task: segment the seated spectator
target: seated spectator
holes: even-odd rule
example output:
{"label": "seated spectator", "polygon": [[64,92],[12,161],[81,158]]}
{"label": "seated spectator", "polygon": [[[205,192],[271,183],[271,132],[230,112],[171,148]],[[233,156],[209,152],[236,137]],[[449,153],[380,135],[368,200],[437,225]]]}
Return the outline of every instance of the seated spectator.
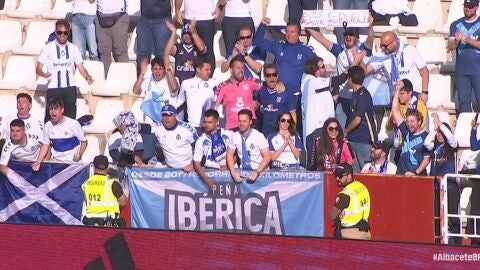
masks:
{"label": "seated spectator", "polygon": [[418,21],[416,15],[411,12],[413,11],[409,8],[407,0],[370,0],[368,4],[368,8],[374,20],[374,25],[390,25],[395,26],[399,24],[406,26],[418,26]]}
{"label": "seated spectator", "polygon": [[184,95],[179,94],[179,86],[178,82],[169,66],[166,66],[164,60],[157,57],[151,60],[151,69],[152,73],[150,77],[145,79],[149,81],[145,89],[142,89],[142,85],[146,71],[144,70],[140,73],[136,82],[133,88],[133,94],[140,95],[144,90],[145,97],[141,107],[142,111],[146,114],[147,118],[145,122],[158,124],[162,122],[161,109],[167,102],[178,110],[181,105],[185,102]]}
{"label": "seated spectator", "polygon": [[163,125],[152,127],[152,133],[154,133],[157,139],[160,148],[165,158],[165,162],[168,167],[177,169],[181,169],[186,172],[192,172],[194,169],[192,162],[193,152],[193,147],[194,143],[198,137],[194,128],[184,122],[177,120],[177,115],[175,107],[169,104],[164,105],[162,108]]}
{"label": "seated spectator", "polygon": [[[118,163],[121,159],[122,153],[121,147],[122,143],[122,136],[124,136],[126,128],[124,125],[120,125],[119,127],[115,129],[111,135],[109,136],[108,143],[109,154],[112,159],[114,163]],[[144,149],[142,137],[138,132],[136,135],[136,141],[133,156],[133,163],[140,165],[146,165],[143,161],[143,151]]]}
{"label": "seated spectator", "polygon": [[227,149],[232,139],[233,132],[219,127],[219,115],[217,111],[213,109],[208,109],[203,116],[203,122],[204,132],[195,143],[194,154],[193,158],[195,170],[199,176],[210,189],[214,185],[214,180],[206,175],[205,168],[225,170],[227,169],[226,163]]}
{"label": "seated spectator", "polygon": [[31,115],[30,111],[32,107],[32,98],[29,94],[25,93],[18,93],[17,96],[17,113],[9,115],[2,119],[1,124],[2,124],[2,128],[5,132],[6,138],[10,138],[10,124],[13,120],[17,119],[21,119],[24,123],[25,131],[27,134],[36,135],[41,138],[43,131],[43,126],[42,121]]}
{"label": "seated spectator", "polygon": [[[231,78],[217,86],[216,108],[223,104],[225,108],[226,128],[234,131],[238,130],[237,114],[240,110],[245,109],[252,111],[255,109],[253,98],[254,92],[258,91],[262,86],[261,81],[251,78],[244,78],[244,62],[238,56],[231,60],[230,64]],[[253,121],[256,121],[256,115],[253,113]]]}
{"label": "seated spectator", "polygon": [[423,117],[421,113],[417,110],[407,110],[406,118],[404,119],[400,111],[400,104],[399,100],[400,90],[401,89],[397,88],[392,103],[392,111],[393,121],[400,131],[404,139],[404,140],[401,146],[401,153],[397,167],[397,175],[413,176],[418,175],[426,175],[426,168],[430,161],[430,151],[427,150],[424,145],[425,138],[427,137],[427,131],[421,128]]}
{"label": "seated spectator", "polygon": [[233,134],[232,139],[227,152],[227,166],[232,176],[233,180],[237,183],[243,182],[243,178],[235,167],[235,152],[237,152],[240,163],[240,168],[244,170],[253,170],[246,179],[249,181],[255,181],[259,176],[268,166],[271,160],[271,155],[269,149],[268,143],[263,134],[252,128],[252,123],[253,115],[251,111],[247,109],[243,109],[238,112],[238,122],[239,130]]}
{"label": "seated spectator", "polygon": [[260,105],[260,111],[263,116],[261,125],[261,132],[266,136],[275,131],[275,124],[281,112],[288,112],[295,113],[296,108],[296,104],[292,102],[293,100],[288,98],[284,83],[279,82],[277,69],[275,65],[271,64],[267,64],[264,69],[265,84],[260,89],[257,94],[256,100]]}
{"label": "seated spectator", "polygon": [[0,158],[0,172],[7,176],[8,172],[8,168],[7,166],[10,160],[32,162],[36,161],[40,152],[40,149],[42,144],[38,135],[34,134],[30,134],[26,133],[26,129],[24,120],[19,119],[12,120],[9,125],[10,127],[10,134],[9,139],[5,144],[2,151]]}
{"label": "seated spectator", "polygon": [[42,146],[37,161],[32,165],[33,171],[38,171],[41,163],[46,157],[50,149],[51,151],[51,160],[67,163],[76,162],[80,161],[88,143],[86,139],[83,131],[78,121],[64,115],[64,104],[62,99],[51,99],[48,104],[49,112],[51,120],[45,124],[44,132],[42,140]]}
{"label": "seated spectator", "polygon": [[265,61],[267,56],[266,52],[255,45],[253,45],[253,33],[250,25],[245,25],[240,28],[238,33],[237,42],[236,42],[232,52],[227,52],[227,59],[221,66],[221,71],[224,72],[228,71],[232,59],[238,56],[244,60],[244,77],[249,78],[261,79],[260,75]]}
{"label": "seated spectator", "polygon": [[[167,21],[167,27],[171,30],[171,35],[165,50],[165,55],[169,55],[175,57],[175,75],[178,79],[180,84],[185,80],[195,76],[195,69],[194,65],[197,61],[199,54],[206,54],[207,49],[201,37],[197,34],[196,25],[196,21],[194,19],[188,23],[184,24],[182,30],[181,42],[176,43],[176,28],[174,24]],[[208,48],[212,50],[214,48]]]}
{"label": "seated spectator", "polygon": [[384,141],[383,142],[379,142],[373,145],[371,152],[371,162],[366,164],[362,169],[361,173],[382,174],[392,174],[392,175],[396,174],[397,166],[393,163],[388,160],[388,156],[390,151],[391,145]]}
{"label": "seated spectator", "polygon": [[311,170],[317,170],[333,172],[338,164],[343,163],[353,164],[355,161],[355,156],[347,140],[345,140],[343,130],[339,122],[336,118],[328,118],[325,123],[320,135],[315,142],[315,151],[310,152],[311,159],[316,161],[310,169]]}
{"label": "seated spectator", "polygon": [[294,121],[290,112],[284,112],[279,115],[277,122],[276,132],[269,135],[267,140],[268,140],[272,160],[271,165],[272,168],[286,168],[293,167],[298,169],[300,164],[299,160],[303,147],[301,140],[296,130]]}

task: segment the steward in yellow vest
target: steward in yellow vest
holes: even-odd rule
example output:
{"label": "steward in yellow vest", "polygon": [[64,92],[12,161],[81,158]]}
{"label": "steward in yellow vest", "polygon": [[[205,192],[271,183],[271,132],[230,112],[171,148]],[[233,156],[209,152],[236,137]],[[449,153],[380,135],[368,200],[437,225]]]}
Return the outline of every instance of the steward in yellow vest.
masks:
{"label": "steward in yellow vest", "polygon": [[124,227],[125,223],[124,221],[120,219],[120,208],[124,206],[129,202],[119,182],[115,179],[110,178],[107,174],[108,166],[108,158],[102,155],[100,155],[95,157],[93,163],[95,172],[82,186],[86,207],[86,213],[82,221],[85,225],[114,226]]}
{"label": "steward in yellow vest", "polygon": [[334,173],[337,179],[337,185],[345,188],[337,195],[335,204],[331,212],[331,218],[335,223],[335,236],[341,238],[369,240],[371,239],[370,228],[368,221],[370,210],[370,196],[367,187],[360,182],[353,180],[353,168],[348,163],[343,163],[336,166]]}

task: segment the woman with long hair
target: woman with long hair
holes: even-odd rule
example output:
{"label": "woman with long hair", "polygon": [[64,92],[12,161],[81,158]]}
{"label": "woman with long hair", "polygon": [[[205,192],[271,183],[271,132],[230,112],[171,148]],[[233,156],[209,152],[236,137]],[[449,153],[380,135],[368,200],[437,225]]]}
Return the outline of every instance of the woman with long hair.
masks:
{"label": "woman with long hair", "polygon": [[354,155],[347,141],[344,140],[344,134],[339,121],[335,118],[328,118],[325,122],[320,137],[316,141],[316,145],[314,153],[316,161],[316,170],[334,171],[337,164],[343,163],[347,163],[351,165],[354,163],[355,159]]}
{"label": "woman with long hair", "polygon": [[276,132],[269,134],[268,139],[270,149],[272,157],[272,168],[278,168],[299,167],[299,159],[303,146],[302,142],[296,130],[295,123],[290,112],[284,112],[279,115],[277,121]]}

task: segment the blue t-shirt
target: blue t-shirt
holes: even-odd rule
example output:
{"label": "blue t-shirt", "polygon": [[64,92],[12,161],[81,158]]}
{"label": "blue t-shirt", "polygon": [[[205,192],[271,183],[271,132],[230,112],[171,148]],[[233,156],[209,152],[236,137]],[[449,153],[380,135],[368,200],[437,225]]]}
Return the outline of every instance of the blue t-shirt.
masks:
{"label": "blue t-shirt", "polygon": [[[463,43],[465,42],[460,42],[456,50],[456,75],[476,75],[480,74],[480,49],[476,48],[469,44]],[[465,18],[461,18],[453,22],[450,26],[450,31],[449,38],[454,38],[457,31],[461,32],[465,35],[475,40],[480,40],[480,16],[473,22],[466,22]]]}
{"label": "blue t-shirt", "polygon": [[459,148],[454,149],[446,143],[442,144],[435,142],[432,150],[430,155],[431,159],[430,176],[443,176],[448,173],[455,173],[455,153]]}
{"label": "blue t-shirt", "polygon": [[424,141],[427,136],[427,132],[425,131],[415,134],[410,133],[404,121],[398,128],[401,132],[404,139],[402,146],[401,153],[397,166],[397,175],[403,175],[407,172],[411,172],[415,173],[415,171],[419,166],[424,157],[430,155],[430,153],[424,146]]}
{"label": "blue t-shirt", "polygon": [[258,92],[256,99],[261,105],[261,110],[263,114],[263,121],[262,128],[261,132],[266,136],[274,131],[274,129],[277,124],[277,120],[279,115],[284,112],[295,111],[296,105],[293,99],[287,97],[287,91],[281,92],[283,93],[278,93],[276,89],[271,90],[264,84]]}
{"label": "blue t-shirt", "polygon": [[362,87],[353,93],[351,103],[350,112],[347,116],[347,122],[348,124],[352,122],[356,116],[360,117],[361,121],[359,125],[348,134],[348,141],[370,144],[376,143],[377,139],[376,125],[374,119],[375,119],[375,115],[372,98],[369,92],[366,88]]}

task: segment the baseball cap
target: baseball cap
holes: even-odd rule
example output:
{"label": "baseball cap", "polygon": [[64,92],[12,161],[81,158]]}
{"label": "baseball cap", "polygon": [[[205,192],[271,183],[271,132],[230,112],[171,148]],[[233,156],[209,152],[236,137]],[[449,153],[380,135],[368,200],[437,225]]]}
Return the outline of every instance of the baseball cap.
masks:
{"label": "baseball cap", "polygon": [[349,27],[345,29],[343,35],[344,37],[347,36],[359,37],[359,29],[356,27]]}
{"label": "baseball cap", "polygon": [[474,8],[474,7],[478,6],[479,2],[479,0],[465,0],[464,3],[464,7],[470,8]]}
{"label": "baseball cap", "polygon": [[108,168],[109,162],[107,157],[103,155],[99,155],[95,157],[93,161],[93,164],[95,168],[103,170]]}
{"label": "baseball cap", "polygon": [[161,110],[162,116],[165,115],[166,115],[170,116],[176,113],[176,109],[173,105],[167,104],[163,106]]}
{"label": "baseball cap", "polygon": [[347,174],[351,174],[353,173],[353,169],[351,165],[347,163],[341,163],[337,165],[333,173],[336,177],[341,177]]}
{"label": "baseball cap", "polygon": [[379,141],[381,142],[377,142],[373,147],[376,149],[380,149],[386,153],[388,156],[388,154],[390,150],[391,146],[388,142],[384,141]]}

